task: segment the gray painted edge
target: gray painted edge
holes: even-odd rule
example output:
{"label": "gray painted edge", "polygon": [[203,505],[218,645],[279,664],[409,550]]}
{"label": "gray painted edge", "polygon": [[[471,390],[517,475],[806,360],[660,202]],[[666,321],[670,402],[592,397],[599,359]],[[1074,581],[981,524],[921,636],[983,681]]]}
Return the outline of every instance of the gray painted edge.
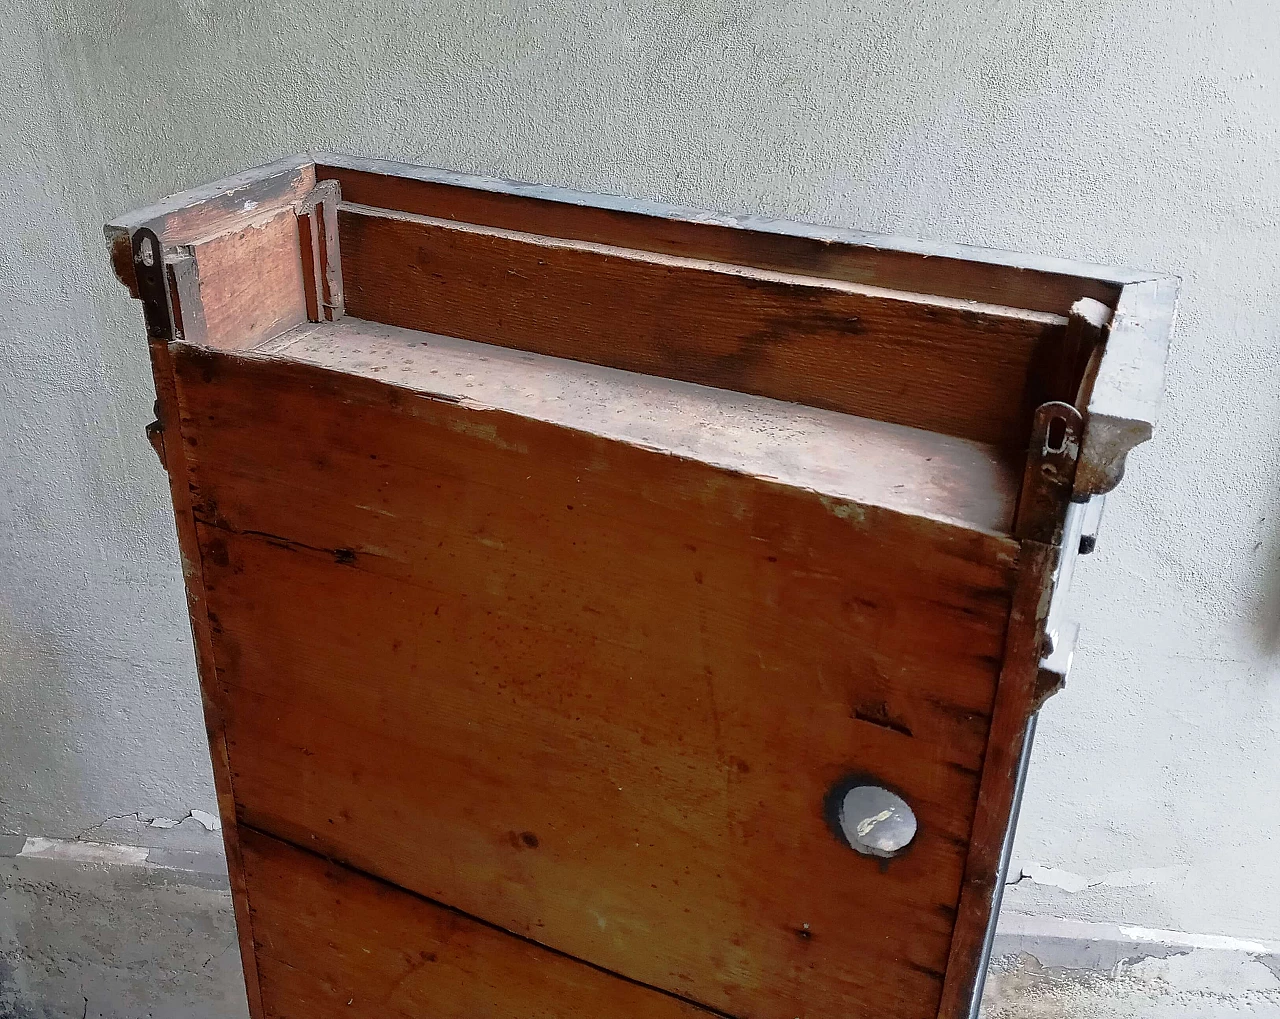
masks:
{"label": "gray painted edge", "polygon": [[584,192],[557,186],[522,182],[394,161],[328,152],[314,152],[310,155],[317,168],[332,167],[495,193],[693,223],[805,238],[824,242],[928,257],[974,262],[1122,285],[1162,278],[1163,274],[1148,270],[1110,266],[1049,256],[1020,253],[973,245],[929,241],[839,227],[779,220],[748,214],[734,214],[702,210],[644,199]]}

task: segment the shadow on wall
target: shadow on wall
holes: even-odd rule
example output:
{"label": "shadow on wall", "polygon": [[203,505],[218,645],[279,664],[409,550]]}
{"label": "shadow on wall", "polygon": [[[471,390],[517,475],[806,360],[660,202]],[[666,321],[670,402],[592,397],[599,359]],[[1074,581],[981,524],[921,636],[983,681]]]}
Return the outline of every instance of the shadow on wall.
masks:
{"label": "shadow on wall", "polygon": [[51,790],[65,805],[79,800],[82,783],[78,753],[81,735],[75,726],[76,704],[73,693],[80,656],[55,635],[33,628],[28,622],[20,624],[7,613],[0,615],[0,832],[30,834],[31,816],[15,805],[45,798]]}
{"label": "shadow on wall", "polygon": [[1277,489],[1277,502],[1259,523],[1260,532],[1270,537],[1260,538],[1254,547],[1253,554],[1264,557],[1265,566],[1259,581],[1260,595],[1254,628],[1255,636],[1261,651],[1272,658],[1280,658],[1280,489]]}

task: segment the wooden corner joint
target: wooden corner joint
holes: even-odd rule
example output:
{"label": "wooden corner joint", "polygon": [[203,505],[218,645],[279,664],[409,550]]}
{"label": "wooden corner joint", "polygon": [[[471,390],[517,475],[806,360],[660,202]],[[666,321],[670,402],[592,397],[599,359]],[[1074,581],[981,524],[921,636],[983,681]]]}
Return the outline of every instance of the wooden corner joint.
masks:
{"label": "wooden corner joint", "polygon": [[298,222],[308,319],[313,322],[332,321],[342,317],[345,311],[338,235],[337,212],[342,197],[338,180],[322,180],[295,206]]}
{"label": "wooden corner joint", "polygon": [[1129,451],[1152,437],[1158,416],[1170,339],[1175,319],[1179,281],[1173,276],[1126,284],[1122,290],[1103,342],[1098,345],[1085,371],[1076,406],[1084,412],[1084,433],[1072,497],[1079,502],[1114,490],[1123,477]]}
{"label": "wooden corner joint", "polygon": [[179,193],[120,217],[105,225],[104,231],[115,274],[135,298],[140,297],[134,275],[133,248],[134,237],[141,228],[149,229],[166,248],[225,231],[259,216],[270,209],[290,205],[315,186],[315,165],[309,156],[297,154]]}

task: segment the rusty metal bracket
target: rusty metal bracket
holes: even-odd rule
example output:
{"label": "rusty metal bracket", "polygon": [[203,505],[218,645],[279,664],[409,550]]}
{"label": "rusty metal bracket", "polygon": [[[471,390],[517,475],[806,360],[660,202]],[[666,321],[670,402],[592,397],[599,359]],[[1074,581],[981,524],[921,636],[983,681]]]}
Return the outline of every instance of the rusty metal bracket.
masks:
{"label": "rusty metal bracket", "polygon": [[1037,409],[1033,424],[1014,530],[1016,537],[1056,546],[1062,542],[1064,525],[1070,503],[1075,470],[1079,455],[1083,424],[1081,413],[1071,404],[1056,401],[1043,404]]}

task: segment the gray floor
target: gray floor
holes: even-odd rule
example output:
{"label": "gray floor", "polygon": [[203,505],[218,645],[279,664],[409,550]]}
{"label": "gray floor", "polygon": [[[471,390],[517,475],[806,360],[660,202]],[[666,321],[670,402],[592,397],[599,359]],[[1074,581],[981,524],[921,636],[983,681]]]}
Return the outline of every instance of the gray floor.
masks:
{"label": "gray floor", "polygon": [[247,1016],[226,875],[137,866],[70,865],[60,860],[0,858],[0,1016],[4,1019],[243,1019]]}
{"label": "gray floor", "polygon": [[[226,875],[217,873],[217,862],[195,870],[151,865],[118,866],[0,855],[0,1019],[246,1019]],[[988,982],[984,1019],[1218,1019],[1222,1017],[1280,1019],[1280,967],[1273,957],[1253,957],[1239,953],[1195,950],[1114,961],[1106,971],[1044,966],[1027,952],[1009,952],[996,961]]]}

